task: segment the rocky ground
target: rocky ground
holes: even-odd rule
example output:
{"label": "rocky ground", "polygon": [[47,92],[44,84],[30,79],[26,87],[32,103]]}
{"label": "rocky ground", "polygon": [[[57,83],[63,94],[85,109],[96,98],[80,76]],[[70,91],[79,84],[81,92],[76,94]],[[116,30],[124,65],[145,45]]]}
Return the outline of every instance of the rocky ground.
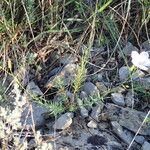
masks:
{"label": "rocky ground", "polygon": [[[137,150],[150,150],[150,122],[146,121],[142,126],[142,124],[150,108],[149,100],[150,80],[149,74],[140,70],[136,70],[134,74],[131,74],[128,66],[121,64],[122,55],[120,53],[117,57],[120,59],[111,58],[106,69],[101,69],[106,62],[107,50],[102,47],[100,48],[93,48],[91,51],[90,62],[86,79],[77,96],[72,93],[71,84],[74,79],[79,59],[75,54],[66,53],[61,57],[59,57],[58,65],[44,73],[42,68],[37,75],[32,67],[20,69],[21,81],[22,85],[24,85],[25,90],[19,90],[21,89],[14,78],[8,76],[6,80],[11,86],[6,92],[8,93],[6,97],[10,99],[7,103],[1,104],[0,111],[0,147],[3,149],[19,149],[66,150],[124,150],[128,149]],[[58,103],[63,101],[63,105],[67,108],[55,116],[51,109],[53,107],[44,102],[45,98],[48,101],[58,102]],[[138,49],[130,43],[127,43],[123,50],[123,52],[129,61],[131,61],[130,56],[132,51],[138,51]],[[142,50],[149,51],[150,49],[150,43],[147,41],[142,44]],[[71,110],[69,105],[73,103],[77,103],[76,109]],[[59,106],[54,106],[57,111],[59,112]],[[133,87],[133,85],[138,85],[140,88]],[[60,85],[63,80],[63,86]],[[59,91],[63,89],[63,93]],[[16,79],[19,79],[18,74]]]}

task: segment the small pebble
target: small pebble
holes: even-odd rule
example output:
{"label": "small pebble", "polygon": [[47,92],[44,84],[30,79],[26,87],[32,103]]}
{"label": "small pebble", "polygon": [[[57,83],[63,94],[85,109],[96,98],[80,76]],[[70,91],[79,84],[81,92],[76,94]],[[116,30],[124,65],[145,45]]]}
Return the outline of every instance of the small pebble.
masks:
{"label": "small pebble", "polygon": [[100,94],[99,93],[99,91],[97,87],[91,82],[86,82],[83,87],[84,91],[89,95],[92,96]]}
{"label": "small pebble", "polygon": [[113,103],[115,103],[117,105],[121,106],[125,106],[124,96],[120,93],[113,93],[111,94]]}
{"label": "small pebble", "polygon": [[124,81],[128,80],[129,74],[130,76],[129,68],[126,66],[124,66],[120,68],[119,71],[119,77],[120,81],[124,82]]}
{"label": "small pebble", "polygon": [[54,129],[59,129],[63,130],[69,127],[72,123],[73,114],[71,113],[66,113],[62,115],[56,120],[54,125],[53,126]]}
{"label": "small pebble", "polygon": [[135,141],[140,144],[142,145],[144,143],[145,139],[143,136],[136,136]]}
{"label": "small pebble", "polygon": [[90,128],[97,128],[97,123],[94,121],[92,120],[86,125]]}

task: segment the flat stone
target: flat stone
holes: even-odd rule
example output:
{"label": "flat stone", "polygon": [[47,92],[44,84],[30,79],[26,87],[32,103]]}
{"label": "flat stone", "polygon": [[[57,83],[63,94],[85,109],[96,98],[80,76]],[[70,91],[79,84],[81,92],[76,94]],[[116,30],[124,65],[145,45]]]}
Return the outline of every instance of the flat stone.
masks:
{"label": "flat stone", "polygon": [[119,71],[119,77],[120,81],[124,82],[124,81],[128,80],[130,73],[129,67],[125,66],[124,66],[120,68]]}
{"label": "flat stone", "polygon": [[124,96],[120,93],[113,93],[111,94],[113,103],[115,103],[117,105],[121,106],[125,106]]}
{"label": "flat stone", "polygon": [[63,130],[69,127],[72,123],[73,113],[66,113],[62,115],[55,121],[55,122],[53,126],[54,129],[59,129]]}
{"label": "flat stone", "polygon": [[123,82],[128,80],[130,76],[133,80],[139,77],[142,77],[146,74],[144,72],[140,70],[136,70],[135,72],[131,74],[129,69],[130,68],[126,66],[122,66],[119,70],[119,80]]}
{"label": "flat stone", "polygon": [[[126,108],[120,107],[116,105],[108,103],[105,105],[107,109],[106,112],[104,112],[110,120],[115,121],[116,121],[122,126],[135,133],[137,132],[142,123],[144,119],[147,114],[143,112],[134,110],[130,108]],[[148,122],[146,122],[143,126],[139,132],[139,134],[144,135],[150,135],[150,123]]]}
{"label": "flat stone", "polygon": [[150,143],[146,141],[145,141],[143,145],[142,146],[142,150],[150,150]]}
{"label": "flat stone", "polygon": [[43,94],[43,93],[37,85],[32,81],[33,82],[29,82],[26,89],[28,92],[34,96],[42,96]]}
{"label": "flat stone", "polygon": [[132,140],[134,136],[135,135],[131,134],[132,133],[126,130],[123,130],[123,129],[117,121],[112,121],[111,124],[113,128],[113,130],[125,143],[130,144],[130,143]]}
{"label": "flat stone", "polygon": [[143,136],[141,136],[137,135],[135,139],[136,142],[142,145],[144,143],[145,139]]}
{"label": "flat stone", "polygon": [[87,94],[91,96],[98,95],[99,93],[99,91],[97,87],[91,82],[86,82],[83,87],[83,89]]}

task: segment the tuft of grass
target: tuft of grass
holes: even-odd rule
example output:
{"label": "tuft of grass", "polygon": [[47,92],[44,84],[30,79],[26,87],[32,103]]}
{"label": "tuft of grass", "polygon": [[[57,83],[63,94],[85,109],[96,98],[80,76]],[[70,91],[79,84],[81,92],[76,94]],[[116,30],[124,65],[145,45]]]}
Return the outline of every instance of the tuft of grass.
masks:
{"label": "tuft of grass", "polygon": [[[0,2],[0,73],[2,73],[5,79],[9,75],[13,78],[18,85],[20,90],[27,92],[25,88],[20,81],[19,77],[14,75],[14,71],[19,70],[19,68],[27,66],[31,72],[32,68],[36,68],[36,76],[40,71],[40,67],[46,65],[46,61],[53,51],[58,52],[61,48],[64,54],[66,52],[72,53],[72,49],[78,56],[78,52],[74,47],[78,45],[86,44],[88,48],[84,50],[77,69],[77,74],[71,88],[73,92],[74,96],[78,97],[78,93],[83,85],[87,75],[88,63],[90,60],[90,50],[93,45],[94,47],[97,40],[98,42],[97,47],[101,46],[108,47],[108,63],[113,56],[115,59],[119,52],[121,52],[124,62],[128,67],[128,58],[122,53],[122,49],[126,41],[135,41],[135,44],[139,46],[145,39],[149,39],[149,30],[148,26],[150,21],[150,4],[149,0],[127,1],[118,1],[120,0],[113,1],[111,0],[91,1],[91,5],[82,0],[77,1],[73,0],[56,0],[52,1],[48,0],[4,0]],[[64,83],[64,79],[59,79],[55,81],[55,86],[58,90],[57,94],[61,95],[59,103],[54,100],[48,103],[49,100],[45,99],[44,96],[40,98],[28,93],[32,99],[48,108],[55,117],[66,111],[75,111],[77,108],[76,100],[71,104],[66,95],[67,88]],[[110,93],[116,89],[106,90],[105,95],[98,95],[87,99],[83,105],[92,107],[92,105],[101,101]],[[136,85],[131,82],[133,90],[147,97],[150,96],[147,90],[140,85]],[[0,84],[0,101],[5,104],[5,89],[3,89],[3,85]],[[8,140],[6,139],[4,149],[10,148]],[[16,140],[16,147],[21,144]],[[47,69],[52,64],[48,64]],[[63,47],[67,44],[67,48]],[[42,57],[38,54],[42,54]],[[26,59],[23,62],[22,59]]]}
{"label": "tuft of grass", "polygon": [[77,69],[77,73],[73,83],[74,94],[77,93],[83,84],[83,83],[85,80],[87,69],[86,68],[87,62],[89,55],[89,50],[88,49],[84,49],[83,51],[83,55],[81,59],[81,61]]}

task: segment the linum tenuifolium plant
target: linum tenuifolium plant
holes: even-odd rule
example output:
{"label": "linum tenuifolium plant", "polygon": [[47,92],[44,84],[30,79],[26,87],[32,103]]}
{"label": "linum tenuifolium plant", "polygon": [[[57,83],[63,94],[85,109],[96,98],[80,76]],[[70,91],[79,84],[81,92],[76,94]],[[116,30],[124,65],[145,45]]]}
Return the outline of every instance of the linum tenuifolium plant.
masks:
{"label": "linum tenuifolium plant", "polygon": [[[131,67],[131,71],[132,71],[136,68],[138,68],[144,71],[145,71],[150,74],[150,60],[148,52],[142,51],[144,52],[139,53],[136,51],[132,51],[131,55],[132,59],[133,66]],[[134,88],[136,91],[141,92],[145,95],[148,95],[149,97],[149,92],[146,92],[145,90],[147,87],[148,86],[144,84],[147,84],[147,82],[145,83],[146,82],[143,83],[141,79],[139,83],[135,83]]]}

